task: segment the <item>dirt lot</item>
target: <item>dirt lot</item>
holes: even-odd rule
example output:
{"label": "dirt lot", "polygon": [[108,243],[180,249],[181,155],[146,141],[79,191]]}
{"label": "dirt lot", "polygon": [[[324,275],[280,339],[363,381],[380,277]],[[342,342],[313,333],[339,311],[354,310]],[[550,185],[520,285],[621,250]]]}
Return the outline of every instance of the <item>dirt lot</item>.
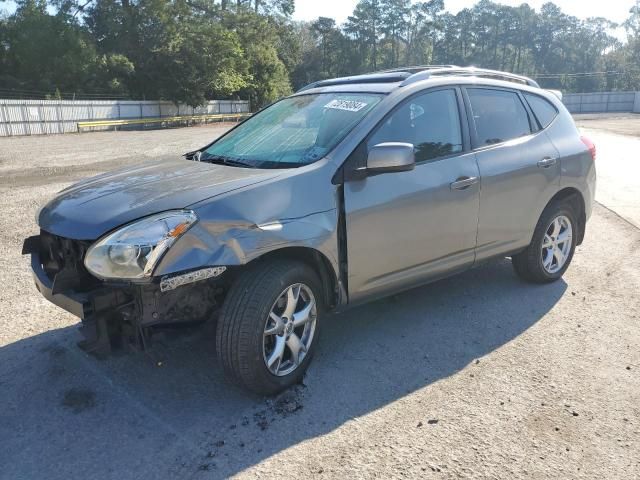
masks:
{"label": "dirt lot", "polygon": [[[507,260],[326,319],[318,353],[303,386],[272,400],[250,396],[225,383],[215,359],[212,328],[190,331],[156,344],[149,353],[126,353],[100,362],[77,349],[76,319],[43,300],[32,285],[27,259],[20,256],[21,239],[37,231],[33,219],[36,208],[71,181],[120,165],[171,152],[182,153],[221,133],[220,126],[158,131],[104,133],[0,140],[0,189],[4,207],[0,235],[0,479],[220,478],[236,475],[243,478],[302,477],[325,478],[579,478],[640,479],[640,233],[632,218],[604,196],[604,206],[596,205],[585,240],[563,280],[552,285],[532,286],[517,281]],[[599,178],[598,195],[627,184],[637,188],[623,167],[633,166],[640,139],[601,132],[599,124],[590,123],[588,133],[599,144],[598,170],[607,173]],[[638,207],[640,195],[623,200]]]}
{"label": "dirt lot", "polygon": [[601,115],[577,115],[577,123],[583,133],[595,141],[598,154],[597,166],[598,180],[596,200],[640,229],[640,163],[638,153],[640,149],[640,114],[619,114],[610,117]]}
{"label": "dirt lot", "polygon": [[577,124],[580,128],[591,129],[595,129],[612,133],[640,137],[640,114],[620,113],[622,114],[578,114],[574,116]]}

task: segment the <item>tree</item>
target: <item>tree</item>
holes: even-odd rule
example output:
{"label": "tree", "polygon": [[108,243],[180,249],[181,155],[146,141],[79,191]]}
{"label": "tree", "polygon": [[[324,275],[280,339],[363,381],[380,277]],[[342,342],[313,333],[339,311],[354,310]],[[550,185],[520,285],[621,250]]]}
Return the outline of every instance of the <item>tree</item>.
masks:
{"label": "tree", "polygon": [[246,86],[238,90],[238,94],[250,99],[252,105],[260,107],[292,92],[287,69],[280,57],[278,51],[280,28],[276,21],[267,17],[258,16],[251,12],[244,12],[231,17],[225,17],[222,24],[226,29],[235,32],[243,49],[249,79]]}
{"label": "tree", "polygon": [[119,56],[98,55],[89,32],[81,26],[71,21],[64,12],[51,16],[47,11],[47,4],[41,0],[26,0],[20,2],[14,14],[4,21],[2,32],[3,54],[0,87],[45,93],[52,92],[57,88],[60,92],[91,92],[114,93],[121,92],[122,81],[131,73],[132,65]]}
{"label": "tree", "polygon": [[336,33],[336,27],[335,20],[325,17],[319,17],[316,21],[311,24],[311,30],[318,39],[318,43],[320,47],[321,51],[322,64],[321,69],[322,73],[326,73],[326,77],[330,76],[330,69],[329,49],[335,46],[333,43],[333,37]]}
{"label": "tree", "polygon": [[127,86],[133,96],[145,98],[159,98],[195,105],[201,104],[208,98],[225,98],[246,87],[249,81],[248,66],[237,34],[225,28],[218,19],[193,7],[185,1],[168,2],[161,0],[141,0],[133,4],[126,0],[97,0],[87,13],[86,22],[97,41],[99,51],[117,53],[131,60],[135,66],[136,75],[128,79]]}
{"label": "tree", "polygon": [[270,15],[281,15],[288,17],[292,15],[295,9],[294,0],[253,0],[254,8],[253,6],[255,14]]}
{"label": "tree", "polygon": [[431,1],[417,3],[412,6],[409,13],[408,24],[408,29],[406,42],[405,63],[409,65],[416,65],[438,63],[436,48],[443,36],[445,29],[445,22],[448,17],[442,15],[444,8],[444,4],[443,0],[429,0]]}
{"label": "tree", "polygon": [[390,67],[397,67],[399,63],[401,41],[405,41],[405,36],[408,25],[410,10],[410,0],[380,0],[380,11],[381,31],[389,41],[391,47],[390,58],[387,59],[386,64]]}
{"label": "tree", "polygon": [[53,96],[73,92],[95,97],[107,95],[165,99],[195,105],[211,98],[249,98],[256,108],[315,80],[411,65],[436,64],[474,65],[526,74],[538,78],[543,86],[570,91],[640,88],[640,0],[631,9],[626,23],[627,40],[623,42],[611,35],[616,25],[601,17],[582,20],[565,14],[558,6],[548,1],[538,12],[526,4],[514,7],[483,0],[454,14],[445,11],[444,0],[360,0],[346,22],[340,26],[330,17],[321,17],[312,22],[293,22],[294,0],[17,0],[16,13],[0,18],[0,87],[6,91],[36,91]]}
{"label": "tree", "polygon": [[360,0],[356,6],[352,16],[349,17],[345,26],[345,32],[355,38],[357,44],[358,44],[361,57],[360,60],[362,65],[369,65],[373,70],[377,70],[378,60],[378,36],[381,32],[382,16],[381,6],[379,0]]}

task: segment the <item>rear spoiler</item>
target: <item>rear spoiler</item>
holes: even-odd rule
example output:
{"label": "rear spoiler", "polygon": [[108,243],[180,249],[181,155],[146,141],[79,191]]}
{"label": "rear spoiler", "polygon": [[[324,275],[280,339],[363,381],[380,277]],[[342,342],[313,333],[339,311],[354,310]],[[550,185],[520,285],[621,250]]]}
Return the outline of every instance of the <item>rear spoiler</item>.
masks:
{"label": "rear spoiler", "polygon": [[563,97],[563,95],[561,91],[560,90],[548,89],[547,91],[555,95],[558,99],[562,101]]}

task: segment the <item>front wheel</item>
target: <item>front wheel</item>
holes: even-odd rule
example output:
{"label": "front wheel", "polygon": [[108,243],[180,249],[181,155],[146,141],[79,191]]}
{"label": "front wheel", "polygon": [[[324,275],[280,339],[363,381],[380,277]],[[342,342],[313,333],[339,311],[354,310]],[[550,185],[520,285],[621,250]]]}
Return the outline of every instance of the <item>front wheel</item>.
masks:
{"label": "front wheel", "polygon": [[294,261],[268,260],[244,272],[231,288],[224,303],[218,322],[216,340],[217,354],[226,375],[248,389],[260,394],[274,394],[300,381],[310,362],[319,333],[319,315],[321,308],[322,291],[318,277],[312,269],[304,263]]}
{"label": "front wheel", "polygon": [[575,250],[577,234],[577,226],[576,215],[570,204],[566,202],[554,202],[544,210],[539,220],[530,244],[525,250],[512,257],[512,262],[515,272],[526,281],[537,283],[546,283],[558,280],[567,269],[572,259]]}

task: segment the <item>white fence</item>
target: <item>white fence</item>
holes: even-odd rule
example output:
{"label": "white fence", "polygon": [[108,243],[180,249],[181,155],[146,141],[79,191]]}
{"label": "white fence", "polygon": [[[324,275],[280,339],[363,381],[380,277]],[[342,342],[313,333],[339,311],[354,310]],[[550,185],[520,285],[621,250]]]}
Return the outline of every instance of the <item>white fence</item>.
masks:
{"label": "white fence", "polygon": [[[104,120],[156,118],[205,114],[234,113],[248,113],[250,109],[249,102],[244,100],[213,100],[200,107],[178,106],[170,102],[152,101],[38,100],[16,100],[0,99],[0,137],[8,136],[71,133],[78,131],[77,122]],[[599,93],[564,94],[563,101],[571,113],[628,112],[640,113],[640,92],[604,92]]]}
{"label": "white fence", "polygon": [[202,106],[193,108],[185,105],[176,105],[170,102],[152,101],[136,101],[52,100],[0,100],[0,136],[9,136],[68,133],[77,132],[77,123],[81,121],[156,118],[204,114],[233,113],[245,113],[250,111],[249,102],[242,100],[213,100]]}
{"label": "white fence", "polygon": [[572,113],[594,113],[617,112],[633,112],[640,113],[640,92],[604,92],[600,93],[563,94],[563,102],[567,108]]}

